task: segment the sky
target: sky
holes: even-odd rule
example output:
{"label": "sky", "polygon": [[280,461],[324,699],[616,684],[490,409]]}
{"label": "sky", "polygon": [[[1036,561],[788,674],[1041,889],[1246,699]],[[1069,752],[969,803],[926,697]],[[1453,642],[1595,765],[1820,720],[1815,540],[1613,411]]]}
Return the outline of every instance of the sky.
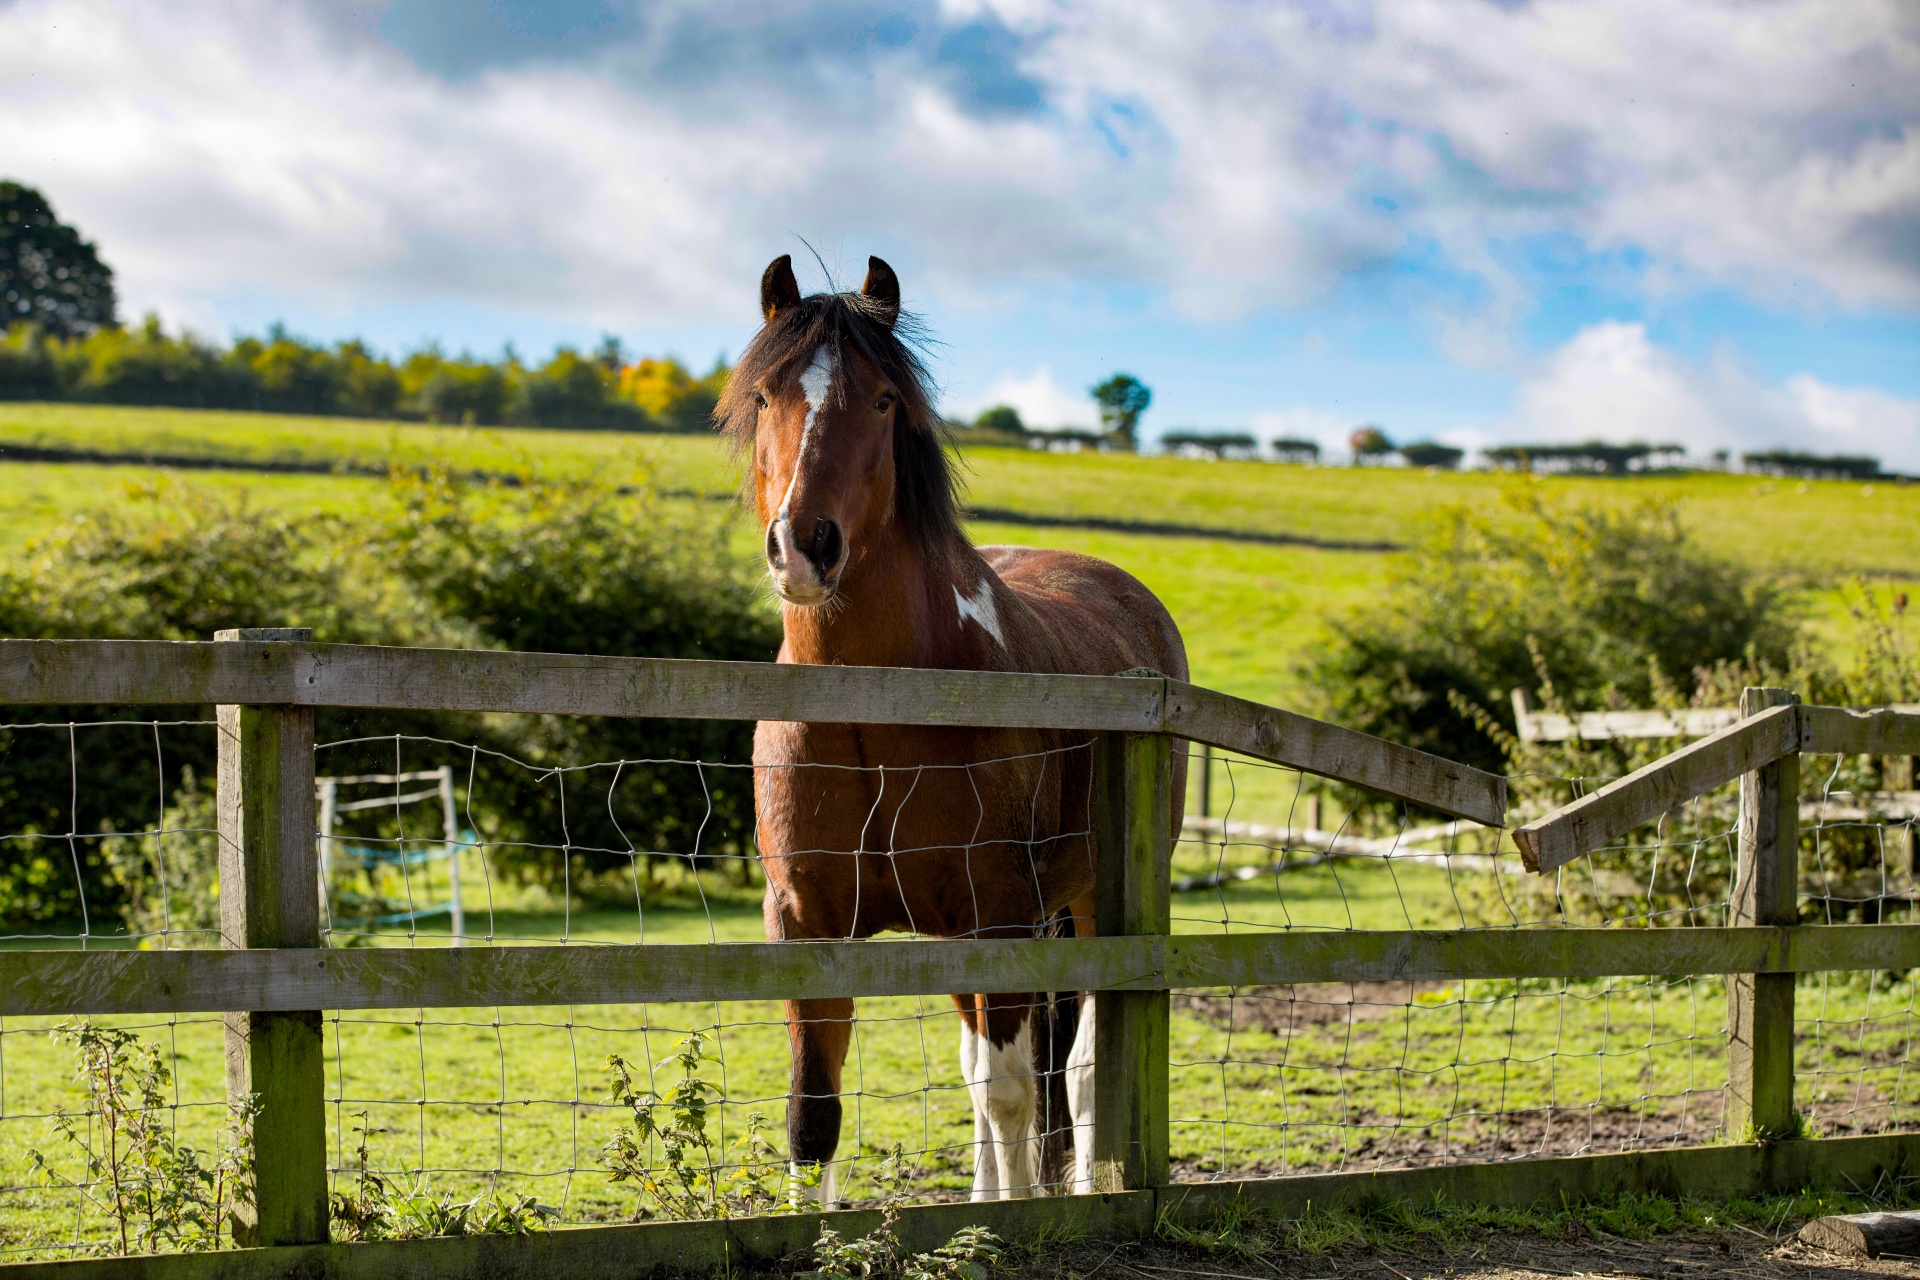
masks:
{"label": "sky", "polygon": [[1773,448],[1880,455],[1889,466],[1920,472],[1920,8],[1910,1],[1446,0],[1083,4],[1028,0],[709,4],[615,0],[242,1],[0,0],[0,176],[38,185],[116,270],[124,308],[222,339],[278,322],[319,341],[358,336],[397,354],[431,339],[484,354],[594,344],[603,333],[701,365],[738,352],[757,324],[757,279],[770,258],[792,252],[805,288],[857,287],[871,253],[889,260],[930,333],[944,407],[958,417],[1004,401],[1041,427],[1090,425],[1092,383],[1126,370],[1154,389],[1143,427],[1308,436],[1337,449],[1357,424],[1464,446],[1600,438],[1682,443],[1696,455]]}

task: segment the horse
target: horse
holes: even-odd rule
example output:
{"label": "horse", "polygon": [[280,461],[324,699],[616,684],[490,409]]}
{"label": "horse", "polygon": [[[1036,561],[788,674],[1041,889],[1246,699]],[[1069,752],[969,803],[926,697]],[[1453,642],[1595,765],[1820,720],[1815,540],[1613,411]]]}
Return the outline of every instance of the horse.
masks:
{"label": "horse", "polygon": [[[1140,667],[1185,680],[1185,645],[1168,611],[1144,585],[1112,563],[1065,551],[971,544],[960,525],[955,468],[895,272],[876,256],[859,291],[801,295],[788,255],[770,263],[761,280],[762,326],[739,357],[714,416],[737,453],[763,535],[764,561],[784,617],[779,662],[1108,675]],[[1086,736],[1027,729],[927,727],[761,721],[753,748],[758,846],[766,882],[763,917],[768,940],[864,939],[887,930],[950,938],[1034,937],[1039,932],[1092,932],[1091,740]],[[1091,1003],[1076,993],[958,996],[961,1062],[975,1120],[973,1199],[1018,1198],[1063,1185],[1090,1192],[1094,1031]],[[806,1186],[828,1208],[840,1202],[841,1072],[852,1034],[853,999],[811,998],[786,1003],[791,1065],[787,1129],[793,1198]],[[1184,755],[1176,752],[1175,798],[1184,793]],[[1072,1175],[1061,1169],[1071,1137]]]}

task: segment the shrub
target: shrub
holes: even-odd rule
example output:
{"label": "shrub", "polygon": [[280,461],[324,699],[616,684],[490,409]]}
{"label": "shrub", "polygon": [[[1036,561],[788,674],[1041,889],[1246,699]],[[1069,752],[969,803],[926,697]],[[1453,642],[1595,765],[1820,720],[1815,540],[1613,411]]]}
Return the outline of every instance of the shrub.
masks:
{"label": "shrub", "polygon": [[170,1103],[172,1076],[157,1047],[131,1030],[104,1028],[85,1020],[61,1023],[52,1035],[74,1046],[78,1060],[76,1074],[87,1096],[81,1113],[56,1112],[49,1128],[82,1163],[78,1175],[36,1148],[27,1152],[31,1173],[44,1185],[69,1188],[116,1229],[119,1254],[166,1250],[192,1252],[219,1249],[238,1205],[251,1202],[254,1167],[250,1128],[258,1103],[251,1098],[229,1105],[227,1129],[214,1153],[202,1152],[178,1140]]}
{"label": "shrub", "polygon": [[[328,641],[509,648],[616,655],[769,660],[778,647],[779,623],[730,569],[721,516],[661,508],[646,488],[595,481],[466,487],[439,476],[399,478],[362,518],[260,511],[183,486],[146,486],[123,511],[80,516],[0,570],[0,635],[33,637],[207,639],[219,628],[304,625]],[[557,885],[629,866],[628,848],[745,855],[753,822],[750,772],[645,761],[747,761],[750,723],[321,710],[320,741],[409,733],[483,748],[421,746],[420,768],[450,762],[472,777],[468,809],[489,839],[549,838],[566,820],[574,852],[564,861],[543,849],[501,853],[501,862],[519,875]],[[0,832],[146,831],[164,794],[176,818],[196,804],[192,779],[213,777],[212,739],[204,730],[125,728],[67,732],[12,727],[28,723],[152,718],[148,709],[20,708],[0,717]],[[158,919],[156,855],[176,848],[47,837],[13,842],[0,870],[0,920],[89,919],[97,929],[116,914],[142,932]],[[393,761],[392,738],[335,752],[351,772],[380,772]],[[637,761],[617,769],[553,775],[554,764]],[[342,835],[388,835],[374,813]],[[68,811],[77,776],[80,810]]]}
{"label": "shrub", "polygon": [[1777,587],[1747,568],[1712,556],[1693,544],[1672,505],[1650,500],[1623,506],[1565,502],[1515,494],[1493,512],[1457,507],[1441,513],[1430,533],[1397,564],[1383,595],[1331,623],[1329,640],[1307,659],[1301,671],[1317,715],[1482,768],[1501,769],[1505,755],[1463,703],[1483,709],[1511,732],[1510,691],[1517,686],[1537,690],[1550,678],[1558,701],[1578,709],[1647,706],[1695,684],[1698,671],[1741,660],[1785,669],[1798,633]]}

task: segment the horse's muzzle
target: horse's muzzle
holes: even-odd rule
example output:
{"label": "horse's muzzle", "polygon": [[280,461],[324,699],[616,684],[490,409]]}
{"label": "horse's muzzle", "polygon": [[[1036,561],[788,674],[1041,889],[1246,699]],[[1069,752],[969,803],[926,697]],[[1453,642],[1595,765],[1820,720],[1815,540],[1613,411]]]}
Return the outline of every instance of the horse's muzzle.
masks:
{"label": "horse's muzzle", "polygon": [[768,527],[765,551],[768,568],[777,592],[785,603],[802,606],[824,605],[833,597],[845,558],[845,538],[837,521],[824,518],[817,520],[810,536],[804,545],[798,541],[791,521],[783,516],[775,519]]}

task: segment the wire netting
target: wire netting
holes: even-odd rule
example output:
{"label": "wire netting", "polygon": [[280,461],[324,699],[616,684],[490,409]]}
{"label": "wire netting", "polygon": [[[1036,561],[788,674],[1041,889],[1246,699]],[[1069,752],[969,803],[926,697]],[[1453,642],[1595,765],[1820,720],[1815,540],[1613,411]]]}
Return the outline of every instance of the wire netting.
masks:
{"label": "wire netting", "polygon": [[[1172,1035],[1175,1180],[1396,1167],[1698,1144],[1727,1138],[1726,980],[1707,976],[1315,984],[1176,992]],[[1528,873],[1507,835],[1468,823],[1425,821],[1396,806],[1256,761],[1219,756],[1199,765],[1174,861],[1174,932],[1383,929],[1500,930],[1570,927],[1709,927],[1726,924],[1738,844],[1738,784],[1690,801],[1646,828],[1544,877]],[[1807,974],[1797,985],[1797,1097],[1811,1132],[1838,1135],[1910,1127],[1920,1115],[1907,1068],[1915,1025],[1912,977],[1906,973]],[[1882,785],[1893,763],[1862,757],[1806,757],[1802,773],[1802,919],[1805,923],[1912,919],[1914,795]],[[1532,774],[1513,776],[1515,825],[1552,812],[1625,771]]]}
{"label": "wire netting", "polygon": [[[1336,984],[1176,991],[1172,1002],[1172,1139],[1176,1181],[1700,1144],[1726,1137],[1726,983],[1698,977]],[[621,1147],[638,1096],[656,1098],[655,1121],[672,1122],[675,1098],[703,1100],[704,1136],[682,1153],[709,1211],[768,1211],[807,1197],[785,1164],[789,1053],[783,1005],[761,1002],[328,1012],[324,1018],[328,1160],[334,1192],[450,1203],[523,1196],[559,1222],[618,1221],[668,1211],[619,1170],[665,1176],[674,1164],[659,1133]],[[738,762],[666,759],[522,761],[454,740],[391,733],[323,743],[315,767],[326,790],[324,944],[336,948],[760,941],[764,886],[751,823],[752,769]],[[1529,875],[1503,833],[1423,816],[1262,762],[1220,755],[1190,770],[1186,825],[1173,854],[1175,932],[1715,926],[1726,922],[1737,835],[1736,788],[1723,788],[1547,878]],[[7,724],[0,787],[9,947],[218,946],[212,721],[156,719]],[[841,1196],[871,1200],[896,1153],[918,1198],[966,1196],[982,1138],[960,1059],[960,1017],[945,997],[861,999],[842,1080]],[[0,1020],[0,1260],[114,1249],[116,1236],[97,1159],[114,1136],[56,1017]],[[1865,1134],[1914,1124],[1911,974],[1814,974],[1799,982],[1798,1094],[1816,1132]],[[1807,756],[1802,767],[1802,916],[1808,923],[1914,919],[1914,794],[1887,782],[1886,761]],[[170,1135],[214,1158],[229,1120],[219,1017],[93,1018],[92,1024],[135,1032],[164,1073],[156,1106]],[[1610,774],[1516,776],[1521,822],[1606,782]],[[927,770],[872,770],[877,794],[938,788]],[[911,860],[885,823],[866,824],[861,849]],[[965,847],[979,831],[978,813],[955,812],[951,842]],[[1043,1092],[1039,1126],[1064,1132],[1068,1119]],[[960,778],[997,761],[948,767]]]}

